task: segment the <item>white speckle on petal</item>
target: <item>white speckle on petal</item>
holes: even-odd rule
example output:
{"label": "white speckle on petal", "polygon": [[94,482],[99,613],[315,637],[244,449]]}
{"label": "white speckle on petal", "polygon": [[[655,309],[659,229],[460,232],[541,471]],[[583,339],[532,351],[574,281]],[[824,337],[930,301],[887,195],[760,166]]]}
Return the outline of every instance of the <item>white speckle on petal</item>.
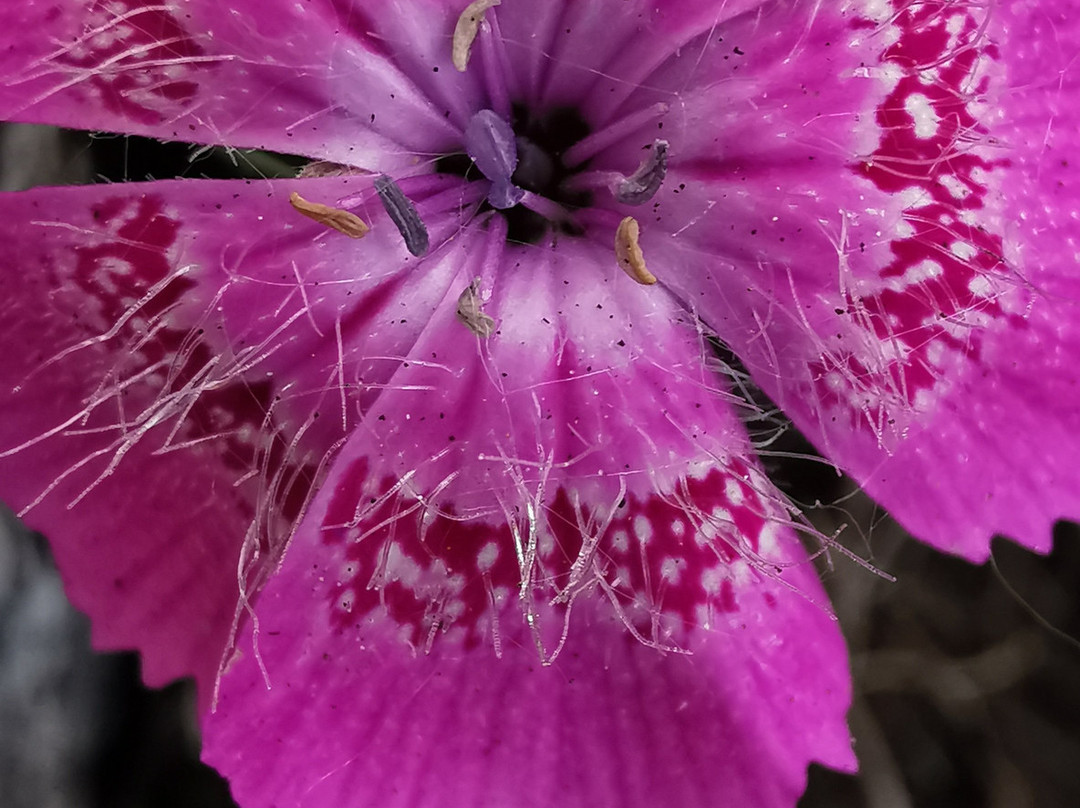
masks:
{"label": "white speckle on petal", "polygon": [[494,566],[498,558],[499,552],[498,545],[494,542],[489,542],[478,552],[476,563],[478,569],[482,572],[489,572]]}
{"label": "white speckle on petal", "polygon": [[989,298],[994,297],[995,291],[992,283],[989,278],[983,275],[977,275],[971,279],[968,285],[969,291],[974,295],[981,298]]}
{"label": "white speckle on petal", "polygon": [[741,484],[736,479],[728,479],[726,483],[725,492],[729,503],[733,506],[739,506],[745,499]]}
{"label": "white speckle on petal", "polygon": [[612,533],[611,543],[614,550],[625,553],[629,548],[629,536],[624,530],[618,530]]}

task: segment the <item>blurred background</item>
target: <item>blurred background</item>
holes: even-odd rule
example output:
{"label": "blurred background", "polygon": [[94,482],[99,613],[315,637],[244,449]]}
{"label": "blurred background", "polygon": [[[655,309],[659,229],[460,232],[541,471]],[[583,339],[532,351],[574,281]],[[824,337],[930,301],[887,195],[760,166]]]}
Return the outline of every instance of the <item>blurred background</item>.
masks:
{"label": "blurred background", "polygon": [[[840,542],[895,579],[894,583],[834,554],[832,568],[821,566],[851,652],[856,695],[850,718],[863,771],[853,777],[814,767],[800,808],[964,808],[1075,808],[1080,805],[1080,598],[1080,535],[1075,525],[1059,524],[1053,554],[1042,558],[997,538],[992,563],[980,568],[937,553],[910,538],[856,488],[814,457],[812,448],[791,431],[772,449],[789,457],[765,461],[773,478],[827,536],[845,524]],[[87,620],[67,604],[44,541],[0,511],[0,808],[229,808],[228,786],[199,760],[193,689],[185,681],[156,692],[140,686],[137,659],[131,654],[95,654],[89,649]],[[18,125],[0,125],[0,190],[17,190],[39,185],[194,177],[291,176],[302,161],[278,155],[250,154]]]}

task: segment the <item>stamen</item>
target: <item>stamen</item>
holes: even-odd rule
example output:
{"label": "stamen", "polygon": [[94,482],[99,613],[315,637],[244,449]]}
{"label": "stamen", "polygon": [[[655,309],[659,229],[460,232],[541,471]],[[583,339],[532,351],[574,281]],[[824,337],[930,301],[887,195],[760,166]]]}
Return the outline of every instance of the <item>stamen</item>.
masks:
{"label": "stamen", "polygon": [[511,178],[518,164],[515,134],[508,122],[491,110],[484,109],[476,113],[469,122],[465,134],[466,150],[469,156],[492,185],[488,198],[493,207],[500,209],[512,208],[520,202],[525,192],[512,183]]}
{"label": "stamen", "polygon": [[620,267],[632,278],[639,283],[645,285],[651,285],[657,283],[657,278],[647,270],[643,254],[639,244],[640,229],[637,220],[632,217],[626,217],[620,223],[617,229],[615,239],[615,252]]}
{"label": "stamen", "polygon": [[567,150],[563,157],[563,164],[568,168],[572,168],[583,163],[608,147],[666,114],[669,109],[669,105],[661,101],[618,120],[584,138]]}
{"label": "stamen", "polygon": [[473,0],[461,14],[456,24],[452,41],[452,61],[456,69],[460,72],[465,72],[470,58],[471,48],[477,34],[485,13],[488,9],[501,4],[501,0]]}
{"label": "stamen", "polygon": [[631,176],[619,182],[613,191],[616,200],[624,204],[633,205],[640,205],[650,201],[659,189],[666,175],[668,142],[656,139],[649,155]]}
{"label": "stamen", "polygon": [[427,229],[412,203],[393,179],[386,175],[381,175],[374,180],[374,186],[386,212],[400,232],[410,253],[417,257],[423,256],[429,250],[429,237]]}
{"label": "stamen", "polygon": [[480,295],[481,278],[477,277],[470,284],[461,294],[458,299],[457,312],[457,317],[473,334],[484,339],[489,338],[495,329],[495,320],[482,311],[483,302]]}
{"label": "stamen", "polygon": [[291,206],[300,213],[317,222],[355,239],[363,238],[371,229],[359,217],[345,210],[335,208],[319,203],[309,202],[296,192],[291,192],[289,199]]}
{"label": "stamen", "polygon": [[534,212],[551,223],[569,224],[573,222],[570,212],[560,204],[544,196],[525,191],[521,202],[522,206]]}

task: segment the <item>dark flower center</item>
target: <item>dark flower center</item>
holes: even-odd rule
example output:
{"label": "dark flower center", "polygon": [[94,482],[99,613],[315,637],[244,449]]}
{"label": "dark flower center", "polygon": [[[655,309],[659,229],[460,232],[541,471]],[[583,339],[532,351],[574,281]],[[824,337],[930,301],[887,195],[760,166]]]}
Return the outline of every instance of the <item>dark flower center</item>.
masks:
{"label": "dark flower center", "polygon": [[[577,109],[564,107],[537,114],[522,105],[514,105],[511,122],[517,150],[517,164],[510,179],[514,185],[531,195],[545,201],[544,208],[565,211],[565,216],[547,215],[522,202],[499,210],[506,220],[508,228],[507,241],[536,245],[552,231],[579,237],[585,231],[574,219],[573,212],[592,205],[592,192],[572,188],[568,180],[588,167],[588,161],[569,170],[564,164],[563,156],[567,150],[589,134],[591,129]],[[440,157],[435,166],[438,172],[462,177],[468,180],[485,180],[484,176],[467,153],[458,153]],[[496,209],[488,200],[480,207],[482,212]]]}

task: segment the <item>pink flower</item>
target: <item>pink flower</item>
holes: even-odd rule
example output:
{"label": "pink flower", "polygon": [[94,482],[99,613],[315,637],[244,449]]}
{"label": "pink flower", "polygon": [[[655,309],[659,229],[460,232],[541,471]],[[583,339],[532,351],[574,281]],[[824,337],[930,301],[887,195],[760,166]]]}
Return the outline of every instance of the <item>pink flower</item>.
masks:
{"label": "pink flower", "polygon": [[[940,548],[981,561],[996,531],[1045,551],[1054,518],[1080,516],[1076,171],[1068,148],[1076,130],[1080,27],[1066,2],[932,3],[617,0],[481,3],[456,2],[27,0],[0,8],[4,44],[0,104],[7,118],[299,153],[320,161],[297,180],[160,182],[10,193],[2,199],[0,495],[51,539],[73,601],[92,616],[99,648],[139,647],[149,684],[191,674],[199,681],[206,754],[244,806],[794,805],[811,759],[845,770],[855,766],[845,722],[850,689],[843,643],[797,535],[807,529],[758,468],[729,377],[718,372],[710,337],[717,334],[797,427],[916,534]],[[313,211],[360,240],[299,215],[290,194],[327,206]]]}

